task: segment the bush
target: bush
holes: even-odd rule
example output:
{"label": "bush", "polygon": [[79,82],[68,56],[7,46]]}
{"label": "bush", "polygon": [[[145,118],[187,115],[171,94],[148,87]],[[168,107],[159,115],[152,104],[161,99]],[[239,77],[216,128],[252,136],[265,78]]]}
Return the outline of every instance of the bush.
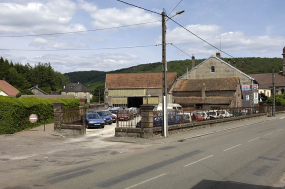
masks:
{"label": "bush", "polygon": [[[63,108],[75,108],[79,107],[79,99],[41,99],[33,97],[17,98],[12,97],[0,96],[0,134],[12,134],[21,130],[21,124],[23,124],[23,129],[28,129],[36,127],[45,123],[53,123],[53,102],[60,102],[64,103]],[[37,122],[33,124],[29,122],[28,117],[32,114],[36,114],[39,118]]]}

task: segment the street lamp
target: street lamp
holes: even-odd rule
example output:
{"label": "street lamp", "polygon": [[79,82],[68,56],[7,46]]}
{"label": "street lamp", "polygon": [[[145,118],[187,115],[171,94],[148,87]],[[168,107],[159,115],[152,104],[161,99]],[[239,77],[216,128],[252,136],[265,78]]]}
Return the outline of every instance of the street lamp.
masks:
{"label": "street lamp", "polygon": [[[162,89],[163,104],[162,108],[163,112],[163,134],[165,138],[168,134],[168,128],[167,109],[167,91],[168,93],[167,86],[167,72],[166,53],[166,21],[171,18],[179,14],[181,14],[185,11],[183,10],[176,12],[176,14],[174,16],[170,17],[167,16],[165,12],[164,11],[161,13],[162,17],[162,59],[163,77],[163,91]],[[168,17],[168,19],[166,20],[165,21],[165,17]]]}

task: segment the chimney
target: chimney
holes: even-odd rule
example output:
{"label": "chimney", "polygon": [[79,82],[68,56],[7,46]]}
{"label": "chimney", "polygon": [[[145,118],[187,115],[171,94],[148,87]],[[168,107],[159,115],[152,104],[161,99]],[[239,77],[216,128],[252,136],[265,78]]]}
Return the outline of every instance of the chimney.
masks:
{"label": "chimney", "polygon": [[216,52],[216,56],[217,58],[221,58],[220,53],[221,52]]}
{"label": "chimney", "polygon": [[63,89],[65,89],[65,86],[63,86]]}
{"label": "chimney", "polygon": [[231,59],[228,59],[228,64],[232,65],[231,64]]}
{"label": "chimney", "polygon": [[38,84],[36,84],[36,88],[38,88]]}
{"label": "chimney", "polygon": [[233,64],[233,65],[236,69],[236,61],[234,59]]}
{"label": "chimney", "polygon": [[282,53],[283,57],[283,74],[285,77],[285,46],[283,49],[283,55]]}
{"label": "chimney", "polygon": [[195,57],[193,53],[192,58],[192,70],[195,66]]}
{"label": "chimney", "polygon": [[201,96],[202,94],[202,98],[206,98],[206,88],[205,83],[203,83],[202,89],[201,93],[202,92]]}

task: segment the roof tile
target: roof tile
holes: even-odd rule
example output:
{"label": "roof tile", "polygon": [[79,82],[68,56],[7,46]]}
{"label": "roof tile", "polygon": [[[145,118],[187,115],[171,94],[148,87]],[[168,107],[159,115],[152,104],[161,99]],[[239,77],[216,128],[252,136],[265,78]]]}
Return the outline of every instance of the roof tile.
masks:
{"label": "roof tile", "polygon": [[2,88],[2,91],[6,93],[7,95],[12,96],[16,96],[20,91],[14,87],[4,80],[0,80],[0,88]]}

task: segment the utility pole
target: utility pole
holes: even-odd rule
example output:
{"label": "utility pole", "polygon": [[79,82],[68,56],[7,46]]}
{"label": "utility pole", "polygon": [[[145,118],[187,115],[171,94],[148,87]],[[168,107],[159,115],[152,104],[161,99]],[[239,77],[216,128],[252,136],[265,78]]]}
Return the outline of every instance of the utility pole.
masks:
{"label": "utility pole", "polygon": [[272,116],[275,117],[275,70],[273,69],[272,77],[273,89],[273,103],[272,112]]}
{"label": "utility pole", "polygon": [[166,54],[166,25],[165,21],[166,13],[163,11],[161,15],[162,15],[162,59],[163,77],[163,87],[162,91],[163,103],[162,110],[163,108],[163,134],[165,138],[168,134],[168,130],[167,107],[167,71]]}

